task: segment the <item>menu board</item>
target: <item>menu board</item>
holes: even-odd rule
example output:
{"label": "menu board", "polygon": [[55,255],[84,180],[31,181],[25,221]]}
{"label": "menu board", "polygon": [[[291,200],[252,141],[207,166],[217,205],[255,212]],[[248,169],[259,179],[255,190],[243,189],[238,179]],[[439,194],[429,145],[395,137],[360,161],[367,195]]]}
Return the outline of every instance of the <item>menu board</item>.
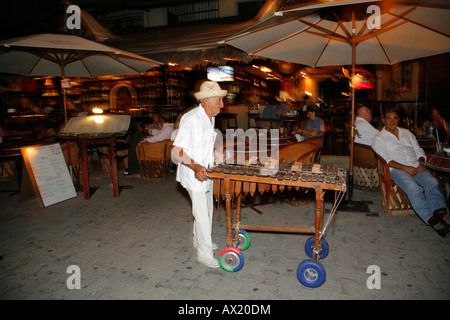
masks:
{"label": "menu board", "polygon": [[71,198],[76,197],[76,191],[67,167],[60,144],[54,144],[39,146],[30,146],[21,148],[21,150],[26,166],[34,187],[38,190],[44,206],[46,207],[51,205]]}

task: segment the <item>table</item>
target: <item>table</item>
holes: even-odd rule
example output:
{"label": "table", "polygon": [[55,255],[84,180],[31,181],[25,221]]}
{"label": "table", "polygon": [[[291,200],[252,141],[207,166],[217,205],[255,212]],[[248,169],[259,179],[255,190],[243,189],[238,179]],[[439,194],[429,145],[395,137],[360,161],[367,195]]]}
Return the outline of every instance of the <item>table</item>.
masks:
{"label": "table", "polygon": [[290,133],[292,129],[292,125],[298,124],[304,117],[300,116],[294,116],[282,115],[280,118],[281,124],[283,127],[287,127],[286,128],[287,133]]}
{"label": "table", "polygon": [[441,181],[446,192],[446,197],[447,201],[449,200],[450,190],[450,158],[444,154],[433,154],[424,164],[428,168],[440,174]]}
{"label": "table", "polygon": [[446,172],[450,172],[450,157],[446,156],[443,154],[433,154],[424,164],[431,169],[437,171]]}
{"label": "table", "polygon": [[[89,177],[88,158],[88,145],[109,145],[109,157],[111,165],[111,173],[113,189],[113,197],[119,197],[119,187],[118,178],[117,161],[115,155],[115,151],[116,135],[109,134],[104,136],[94,135],[93,136],[87,135],[78,135],[72,136],[60,135],[60,137],[69,140],[76,140],[80,147],[81,151],[82,164],[83,186],[84,199],[90,199]],[[133,188],[130,186],[125,186],[122,188]]]}
{"label": "table", "polygon": [[[314,288],[323,284],[325,280],[325,270],[318,260],[326,257],[328,253],[328,245],[324,238],[325,231],[346,191],[346,171],[333,165],[323,165],[307,163],[291,163],[281,165],[285,161],[281,159],[279,170],[255,166],[221,165],[208,169],[208,176],[214,180],[214,196],[224,194],[226,203],[227,239],[227,248],[223,249],[219,255],[219,263],[224,270],[232,272],[238,271],[242,268],[244,259],[241,251],[246,250],[251,242],[245,230],[310,233],[315,235],[306,241],[305,250],[308,256],[314,260],[302,261],[297,270],[297,278],[303,285]],[[257,190],[261,193],[269,191],[283,191],[285,187],[310,188],[315,190],[316,196],[315,228],[247,225],[241,224],[241,202],[242,194],[253,194]],[[335,199],[333,207],[324,226],[323,221],[323,212],[324,190],[333,190],[340,193]],[[234,195],[236,199],[236,206],[235,223],[232,222],[232,211],[231,200]]]}
{"label": "table", "polygon": [[109,145],[109,157],[111,165],[111,173],[113,188],[113,196],[118,198],[119,194],[118,176],[117,167],[117,161],[115,157],[115,137],[110,137],[106,138],[96,138],[92,139],[86,138],[80,138],[81,145],[82,161],[83,183],[83,187],[84,199],[90,199],[89,179],[88,158],[87,150],[89,145]]}
{"label": "table", "polygon": [[3,138],[3,141],[0,145],[0,161],[6,161],[13,160],[15,161],[17,178],[18,182],[18,190],[2,190],[2,192],[13,192],[13,194],[20,192],[21,186],[21,180],[23,165],[23,160],[20,147],[22,147],[39,144],[43,141],[38,139],[31,136],[7,136]]}

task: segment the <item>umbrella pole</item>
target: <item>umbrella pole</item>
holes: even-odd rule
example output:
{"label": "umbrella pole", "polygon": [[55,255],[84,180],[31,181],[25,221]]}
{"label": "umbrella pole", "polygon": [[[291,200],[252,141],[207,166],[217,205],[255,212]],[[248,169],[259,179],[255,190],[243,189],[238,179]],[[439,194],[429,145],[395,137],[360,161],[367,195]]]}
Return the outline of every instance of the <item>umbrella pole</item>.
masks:
{"label": "umbrella pole", "polygon": [[355,88],[353,84],[353,79],[355,74],[356,66],[355,68],[356,60],[356,47],[357,43],[355,41],[351,41],[352,53],[352,60],[351,91],[351,119],[350,142],[350,160],[349,164],[348,187],[347,191],[348,193],[348,199],[346,203],[342,203],[339,207],[339,211],[358,212],[370,212],[367,201],[361,201],[353,202],[353,170],[354,148],[355,117]]}
{"label": "umbrella pole", "polygon": [[351,206],[353,198],[353,168],[354,150],[354,146],[355,112],[355,88],[353,83],[353,79],[355,74],[356,46],[356,42],[352,42],[351,47],[352,45],[352,72],[351,81],[352,85],[351,94],[351,119],[350,142],[350,155],[349,172],[348,183],[349,181],[348,192],[348,201]]}
{"label": "umbrella pole", "polygon": [[[67,106],[66,101],[65,86],[63,83],[65,75],[64,69],[64,65],[62,63],[61,65],[61,76],[62,74],[61,83],[61,87],[63,95],[64,117],[65,115],[65,125],[67,125]],[[68,148],[67,153],[68,151],[68,164],[70,176],[72,179],[73,182],[73,171],[71,160],[71,149],[70,140],[67,140],[66,143]]]}

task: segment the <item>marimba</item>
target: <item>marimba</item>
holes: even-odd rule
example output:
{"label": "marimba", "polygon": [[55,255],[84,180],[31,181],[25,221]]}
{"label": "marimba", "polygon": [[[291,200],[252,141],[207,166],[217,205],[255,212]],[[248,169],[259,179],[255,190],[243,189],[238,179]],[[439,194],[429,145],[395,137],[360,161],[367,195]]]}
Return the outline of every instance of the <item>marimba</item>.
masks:
{"label": "marimba", "polygon": [[[251,166],[247,165],[218,165],[208,170],[208,176],[214,180],[214,197],[224,196],[226,202],[227,248],[223,249],[219,255],[219,263],[225,271],[236,272],[242,268],[244,260],[242,252],[250,246],[250,238],[245,230],[310,233],[315,235],[306,241],[305,252],[312,260],[303,261],[298,267],[297,272],[298,279],[303,285],[314,288],[323,284],[325,280],[325,270],[318,260],[325,258],[328,253],[328,244],[324,238],[325,231],[346,191],[346,170],[333,165],[324,165],[308,163],[301,163],[285,160],[280,160],[278,169],[260,165]],[[315,190],[316,196],[315,228],[297,227],[265,226],[249,225],[241,224],[241,202],[242,194],[253,195],[257,190],[261,193],[278,190],[281,192],[286,188],[309,188]],[[335,190],[336,194],[334,203],[325,225],[323,223],[323,212],[324,190]],[[236,206],[235,223],[232,222],[232,200],[233,194],[236,198]]]}

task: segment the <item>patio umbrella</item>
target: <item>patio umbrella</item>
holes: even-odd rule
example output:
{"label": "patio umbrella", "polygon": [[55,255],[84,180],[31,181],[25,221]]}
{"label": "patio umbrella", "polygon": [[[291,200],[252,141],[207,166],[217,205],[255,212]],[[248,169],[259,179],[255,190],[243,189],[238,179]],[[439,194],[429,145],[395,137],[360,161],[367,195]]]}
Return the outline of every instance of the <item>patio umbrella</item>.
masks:
{"label": "patio umbrella", "polygon": [[[393,64],[404,61],[444,53],[450,51],[450,7],[413,4],[402,2],[384,1],[354,0],[322,3],[296,7],[277,12],[267,19],[237,34],[222,41],[245,51],[249,54],[316,67],[338,65],[351,65],[353,77],[356,64]],[[351,202],[353,183],[353,155],[355,108],[355,90],[352,86],[350,163],[349,178],[349,201]]]}
{"label": "patio umbrella", "polygon": [[[105,75],[115,75],[140,74],[161,63],[156,61],[73,35],[63,34],[36,34],[27,36],[0,41],[0,72],[30,76],[59,76],[63,78],[68,77],[93,77]],[[66,102],[64,97],[65,122],[67,122],[67,112]],[[63,87],[63,96],[65,91]]]}

